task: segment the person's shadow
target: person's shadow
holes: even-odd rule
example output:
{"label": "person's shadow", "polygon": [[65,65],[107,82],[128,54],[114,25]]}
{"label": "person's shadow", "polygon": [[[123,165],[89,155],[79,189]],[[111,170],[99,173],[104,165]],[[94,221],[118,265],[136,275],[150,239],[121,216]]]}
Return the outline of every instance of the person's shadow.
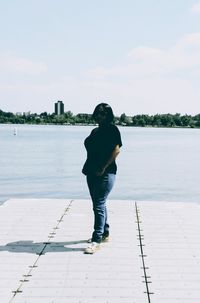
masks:
{"label": "person's shadow", "polygon": [[72,252],[72,251],[76,252],[80,251],[84,251],[85,248],[77,244],[80,244],[87,243],[87,240],[70,241],[62,242],[34,242],[30,240],[26,240],[28,241],[19,241],[7,243],[6,245],[2,246],[0,246],[0,252],[2,251],[6,251],[16,253],[30,253],[40,255],[53,252]]}

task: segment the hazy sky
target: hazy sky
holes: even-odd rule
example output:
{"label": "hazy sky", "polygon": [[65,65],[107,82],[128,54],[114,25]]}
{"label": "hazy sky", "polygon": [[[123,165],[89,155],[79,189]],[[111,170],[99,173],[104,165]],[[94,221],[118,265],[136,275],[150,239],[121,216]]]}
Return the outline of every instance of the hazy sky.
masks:
{"label": "hazy sky", "polygon": [[200,113],[200,1],[185,0],[57,0],[0,0],[0,109],[13,112],[22,111],[28,111],[40,113],[46,111],[50,113],[54,111],[54,102],[61,99],[65,105],[65,111],[71,110],[74,114],[84,112],[91,113],[96,105],[101,102],[107,102],[112,106],[115,114],[127,113],[127,115],[164,113],[182,113],[195,114]]}

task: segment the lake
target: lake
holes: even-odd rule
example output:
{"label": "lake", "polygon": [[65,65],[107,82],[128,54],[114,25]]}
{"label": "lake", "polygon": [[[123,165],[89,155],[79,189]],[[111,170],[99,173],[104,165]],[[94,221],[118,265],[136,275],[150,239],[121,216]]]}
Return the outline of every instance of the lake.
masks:
{"label": "lake", "polygon": [[[83,142],[93,128],[92,126],[66,126],[44,125],[10,125],[0,124],[0,203],[10,198],[64,198],[89,199],[88,189],[86,185],[85,176],[81,173],[82,167],[86,157],[86,153]],[[118,171],[115,186],[110,195],[110,199],[165,201],[200,202],[200,176],[199,172],[200,144],[200,129],[119,127],[122,136],[123,146],[117,159]],[[14,136],[14,128],[17,134]]]}

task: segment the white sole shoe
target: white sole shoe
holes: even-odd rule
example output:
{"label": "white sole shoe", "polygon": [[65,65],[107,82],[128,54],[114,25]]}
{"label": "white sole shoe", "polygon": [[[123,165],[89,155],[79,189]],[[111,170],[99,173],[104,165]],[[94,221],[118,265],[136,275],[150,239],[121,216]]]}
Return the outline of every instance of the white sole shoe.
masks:
{"label": "white sole shoe", "polygon": [[100,243],[94,242],[92,242],[91,245],[86,248],[84,252],[86,254],[93,254],[98,250],[100,249]]}

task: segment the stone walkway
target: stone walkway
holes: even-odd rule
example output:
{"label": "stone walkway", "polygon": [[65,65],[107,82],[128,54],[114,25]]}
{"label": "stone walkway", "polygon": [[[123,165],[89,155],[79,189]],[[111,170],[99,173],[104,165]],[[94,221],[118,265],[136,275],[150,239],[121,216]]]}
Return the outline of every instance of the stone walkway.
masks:
{"label": "stone walkway", "polygon": [[200,204],[191,203],[116,201],[108,201],[109,220],[111,227],[111,238],[109,243],[102,244],[100,250],[93,255],[84,255],[84,248],[88,245],[86,241],[91,235],[93,222],[91,202],[87,200],[35,199],[12,199],[0,206],[0,227],[1,231],[0,244],[0,302],[54,303],[119,303],[185,303],[200,302],[200,243],[199,239],[200,225]]}

